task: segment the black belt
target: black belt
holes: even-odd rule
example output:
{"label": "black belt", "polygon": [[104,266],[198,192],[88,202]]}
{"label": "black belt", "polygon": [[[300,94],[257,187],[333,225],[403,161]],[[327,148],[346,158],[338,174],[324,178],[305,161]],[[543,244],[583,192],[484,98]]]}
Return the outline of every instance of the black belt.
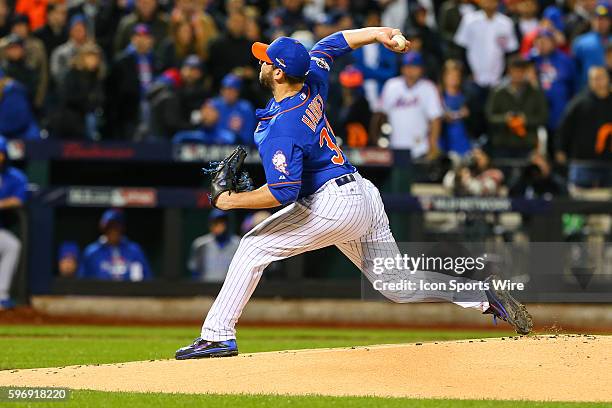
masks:
{"label": "black belt", "polygon": [[346,175],[345,175],[335,179],[336,184],[340,187],[344,185],[355,181],[355,176],[352,174],[348,174]]}

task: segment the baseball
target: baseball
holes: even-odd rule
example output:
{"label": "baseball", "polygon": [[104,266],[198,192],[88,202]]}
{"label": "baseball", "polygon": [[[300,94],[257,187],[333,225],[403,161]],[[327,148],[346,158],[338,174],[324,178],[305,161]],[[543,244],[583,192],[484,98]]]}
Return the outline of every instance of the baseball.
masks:
{"label": "baseball", "polygon": [[398,45],[395,48],[394,46],[394,50],[399,51],[404,51],[405,47],[406,47],[407,41],[404,36],[400,34],[397,34],[392,37],[392,40],[396,41]]}

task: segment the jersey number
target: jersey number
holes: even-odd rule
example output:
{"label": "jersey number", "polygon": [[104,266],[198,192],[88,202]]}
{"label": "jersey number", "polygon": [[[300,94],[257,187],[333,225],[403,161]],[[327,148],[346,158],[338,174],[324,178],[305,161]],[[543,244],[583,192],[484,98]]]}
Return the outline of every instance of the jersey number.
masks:
{"label": "jersey number", "polygon": [[341,149],[335,144],[330,135],[326,127],[323,127],[320,134],[320,139],[319,143],[321,148],[325,142],[328,148],[335,152],[335,155],[331,158],[332,163],[339,165],[344,164],[345,160],[342,153]]}

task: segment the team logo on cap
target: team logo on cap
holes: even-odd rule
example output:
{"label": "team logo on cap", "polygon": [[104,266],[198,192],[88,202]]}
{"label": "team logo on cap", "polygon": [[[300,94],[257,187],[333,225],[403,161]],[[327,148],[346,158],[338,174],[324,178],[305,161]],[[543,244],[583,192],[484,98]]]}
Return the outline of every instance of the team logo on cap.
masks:
{"label": "team logo on cap", "polygon": [[319,67],[328,71],[330,71],[330,67],[328,63],[322,58],[315,57],[311,57],[311,60],[314,60]]}
{"label": "team logo on cap", "polygon": [[287,169],[287,164],[286,157],[282,151],[281,150],[277,150],[273,156],[272,161],[273,164],[276,170],[286,175],[290,175]]}
{"label": "team logo on cap", "polygon": [[286,65],[284,60],[279,58],[275,58],[276,62],[281,66],[284,68],[286,68]]}

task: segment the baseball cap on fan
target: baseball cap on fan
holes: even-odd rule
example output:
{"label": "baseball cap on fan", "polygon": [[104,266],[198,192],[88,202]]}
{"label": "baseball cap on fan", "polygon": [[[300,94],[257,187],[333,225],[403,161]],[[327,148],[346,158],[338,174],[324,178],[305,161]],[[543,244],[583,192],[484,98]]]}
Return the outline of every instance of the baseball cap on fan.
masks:
{"label": "baseball cap on fan", "polygon": [[305,77],[309,70],[310,60],[310,55],[304,46],[297,40],[287,37],[279,37],[269,45],[261,42],[255,42],[252,46],[252,52],[255,57],[261,61],[269,63],[282,70],[289,76],[300,78]]}
{"label": "baseball cap on fan", "polygon": [[134,25],[133,32],[133,34],[136,35],[148,35],[148,36],[152,35],[150,27],[147,24],[141,23]]}
{"label": "baseball cap on fan", "polygon": [[100,220],[100,229],[104,230],[112,223],[124,226],[125,222],[125,217],[123,211],[120,209],[107,209],[103,214]]}
{"label": "baseball cap on fan", "polygon": [[424,65],[424,61],[422,56],[419,52],[415,51],[411,51],[407,53],[406,53],[402,59],[402,65],[407,65],[422,66]]}

